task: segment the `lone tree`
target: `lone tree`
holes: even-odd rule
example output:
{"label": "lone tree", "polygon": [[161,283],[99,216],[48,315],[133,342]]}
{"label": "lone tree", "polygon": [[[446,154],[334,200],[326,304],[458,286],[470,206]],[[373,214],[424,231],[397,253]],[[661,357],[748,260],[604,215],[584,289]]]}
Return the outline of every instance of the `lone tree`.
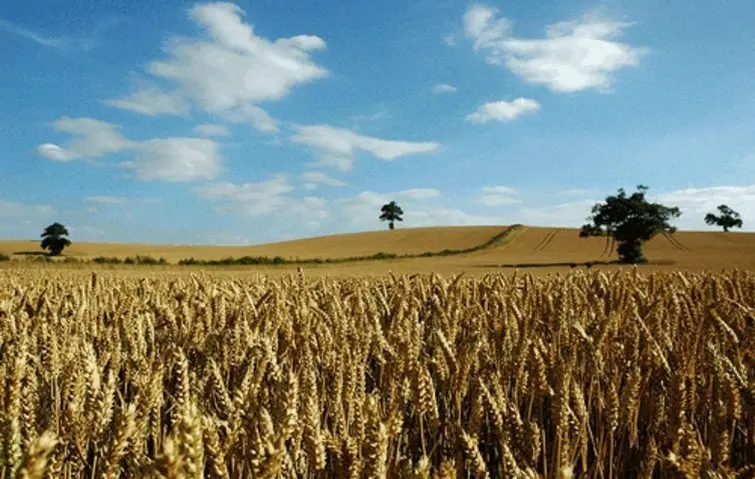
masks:
{"label": "lone tree", "polygon": [[646,186],[639,185],[636,192],[630,196],[626,195],[624,189],[619,189],[617,195],[607,197],[604,203],[598,203],[593,206],[591,216],[587,219],[593,223],[584,225],[580,232],[580,237],[599,236],[612,236],[619,244],[617,250],[621,262],[631,264],[646,263],[642,250],[643,242],[650,240],[657,234],[663,232],[674,233],[677,229],[669,224],[670,220],[682,216],[678,207],[668,207],[661,204],[648,202],[645,198]]}
{"label": "lone tree", "polygon": [[381,211],[382,213],[379,218],[382,221],[389,221],[389,230],[394,230],[394,221],[403,221],[402,217],[401,217],[404,213],[400,206],[394,201],[393,201],[382,206]]}
{"label": "lone tree", "polygon": [[57,256],[62,252],[64,248],[69,246],[72,244],[70,240],[65,237],[69,235],[67,228],[63,225],[57,222],[47,227],[41,235],[43,239],[41,243],[41,248],[50,251],[50,255]]}
{"label": "lone tree", "polygon": [[707,214],[704,219],[707,225],[715,225],[723,228],[724,232],[728,232],[730,228],[737,227],[742,228],[743,224],[739,213],[733,210],[725,204],[723,204],[716,207],[721,214],[717,216],[711,213]]}

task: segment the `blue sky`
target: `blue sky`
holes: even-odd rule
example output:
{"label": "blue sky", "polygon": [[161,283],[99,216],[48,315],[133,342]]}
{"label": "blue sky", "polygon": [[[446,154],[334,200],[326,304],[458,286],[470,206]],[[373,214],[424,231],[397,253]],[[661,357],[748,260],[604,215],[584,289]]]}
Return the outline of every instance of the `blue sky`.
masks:
{"label": "blue sky", "polygon": [[526,1],[401,0],[336,2],[323,0],[220,3],[27,0],[0,5],[0,238],[35,238],[52,220],[68,224],[73,240],[189,244],[248,244],[317,235],[386,228],[378,220],[380,204],[396,199],[406,212],[404,226],[525,223],[530,225],[581,226],[593,203],[621,187],[650,186],[651,198],[682,208],[681,229],[704,230],[703,215],[724,202],[741,212],[747,231],[755,225],[755,50],[755,3],[749,0]]}

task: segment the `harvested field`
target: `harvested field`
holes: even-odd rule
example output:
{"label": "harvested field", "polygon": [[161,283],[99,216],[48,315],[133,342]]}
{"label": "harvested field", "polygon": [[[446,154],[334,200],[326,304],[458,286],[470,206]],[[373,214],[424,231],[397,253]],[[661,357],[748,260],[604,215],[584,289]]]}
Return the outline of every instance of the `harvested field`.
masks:
{"label": "harvested field", "polygon": [[559,477],[751,477],[755,450],[755,273],[693,274],[576,273],[563,278],[499,275],[476,278],[424,276],[326,280],[299,275],[279,279],[162,273],[146,278],[62,270],[52,279],[45,271],[2,269],[0,275],[0,406],[4,477],[136,477]]}

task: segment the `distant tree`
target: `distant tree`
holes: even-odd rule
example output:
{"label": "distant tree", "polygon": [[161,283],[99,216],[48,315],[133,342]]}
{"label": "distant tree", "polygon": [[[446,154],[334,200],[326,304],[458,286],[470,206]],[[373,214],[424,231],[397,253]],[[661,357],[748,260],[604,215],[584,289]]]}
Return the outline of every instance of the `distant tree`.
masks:
{"label": "distant tree", "polygon": [[379,218],[382,221],[389,221],[389,230],[394,230],[394,221],[403,221],[402,217],[401,217],[404,213],[400,206],[394,201],[393,201],[382,206],[381,210],[381,214]]}
{"label": "distant tree", "polygon": [[711,213],[707,214],[704,219],[707,225],[715,225],[723,228],[724,232],[728,232],[730,228],[737,227],[742,228],[743,224],[739,213],[724,204],[718,206],[718,210],[721,214],[717,216]]}
{"label": "distant tree", "polygon": [[43,239],[41,243],[41,248],[50,251],[51,256],[57,256],[62,252],[64,248],[69,246],[72,244],[70,240],[65,237],[69,235],[67,228],[63,225],[57,222],[45,228],[45,229],[41,236]]}
{"label": "distant tree", "polygon": [[612,236],[619,244],[617,250],[621,262],[635,264],[646,262],[642,249],[643,242],[650,240],[657,234],[663,232],[674,233],[677,229],[669,224],[670,220],[681,216],[680,210],[675,207],[668,207],[658,203],[650,203],[645,198],[647,187],[639,185],[636,192],[630,196],[626,195],[624,189],[619,189],[617,195],[607,197],[604,203],[597,203],[592,208],[592,214],[587,220],[592,222],[583,226],[580,232],[580,237],[599,236]]}

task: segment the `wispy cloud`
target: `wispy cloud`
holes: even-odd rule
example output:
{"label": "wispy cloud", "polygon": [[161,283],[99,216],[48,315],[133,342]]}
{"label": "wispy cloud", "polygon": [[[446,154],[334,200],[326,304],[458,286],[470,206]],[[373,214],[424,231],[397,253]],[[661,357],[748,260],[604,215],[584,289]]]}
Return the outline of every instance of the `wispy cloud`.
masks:
{"label": "wispy cloud", "polygon": [[125,204],[129,202],[128,198],[115,196],[99,195],[101,196],[93,196],[84,198],[84,201],[90,203],[94,203],[112,205],[116,205]]}
{"label": "wispy cloud", "polygon": [[110,28],[124,20],[125,19],[115,16],[109,16],[101,21],[92,29],[88,35],[82,36],[53,36],[22,26],[8,20],[0,19],[0,30],[23,38],[34,42],[43,46],[60,50],[74,50],[89,51],[101,44],[101,36]]}
{"label": "wispy cloud", "polygon": [[353,167],[355,150],[362,150],[381,160],[391,161],[401,157],[425,153],[433,152],[441,148],[441,144],[434,142],[416,142],[389,140],[360,135],[350,130],[326,125],[296,126],[296,134],[290,138],[293,142],[305,145],[313,149],[319,154],[320,158],[316,165],[334,166],[342,171],[348,171]]}
{"label": "wispy cloud", "polygon": [[449,84],[443,83],[439,83],[432,86],[432,92],[437,94],[446,93],[454,93],[458,91],[457,87]]}
{"label": "wispy cloud", "polygon": [[43,46],[62,49],[69,45],[70,41],[64,37],[59,37],[47,36],[41,33],[20,26],[9,21],[0,19],[0,30],[16,35],[35,42]]}

